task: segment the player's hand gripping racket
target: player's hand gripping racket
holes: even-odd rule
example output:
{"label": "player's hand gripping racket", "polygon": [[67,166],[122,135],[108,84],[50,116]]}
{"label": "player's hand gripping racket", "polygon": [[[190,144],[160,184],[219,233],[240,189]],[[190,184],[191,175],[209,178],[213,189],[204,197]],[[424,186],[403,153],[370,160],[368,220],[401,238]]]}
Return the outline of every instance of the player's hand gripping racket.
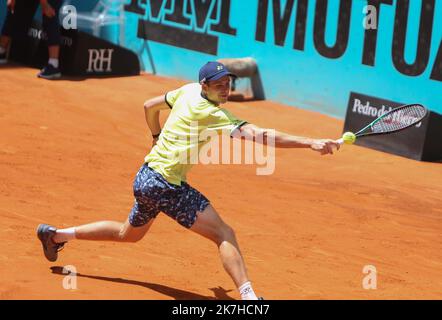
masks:
{"label": "player's hand gripping racket", "polygon": [[344,143],[349,144],[353,144],[357,138],[368,136],[386,134],[401,131],[417,124],[423,120],[427,114],[427,109],[423,106],[419,104],[411,104],[398,107],[382,115],[356,133],[348,132],[344,133],[341,139],[338,139],[337,142],[342,145]]}

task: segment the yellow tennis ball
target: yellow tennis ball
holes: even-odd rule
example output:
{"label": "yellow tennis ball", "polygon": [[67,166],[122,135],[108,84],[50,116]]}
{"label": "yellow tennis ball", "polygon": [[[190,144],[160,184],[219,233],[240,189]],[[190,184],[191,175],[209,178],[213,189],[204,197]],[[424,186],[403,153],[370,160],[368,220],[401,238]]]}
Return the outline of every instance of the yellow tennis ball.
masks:
{"label": "yellow tennis ball", "polygon": [[356,140],[356,135],[354,133],[350,132],[345,132],[342,137],[343,140],[345,144],[353,144]]}

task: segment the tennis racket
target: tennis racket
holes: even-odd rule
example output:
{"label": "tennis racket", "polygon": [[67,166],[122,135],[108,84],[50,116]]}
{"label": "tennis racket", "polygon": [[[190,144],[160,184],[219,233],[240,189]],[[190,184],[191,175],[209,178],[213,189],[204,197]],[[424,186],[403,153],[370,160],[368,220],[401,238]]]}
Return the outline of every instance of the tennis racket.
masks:
{"label": "tennis racket", "polygon": [[[355,133],[354,134],[353,141],[347,143],[353,143],[358,138],[375,135],[388,134],[404,130],[419,123],[424,119],[428,112],[426,108],[419,104],[407,104],[393,109],[377,118],[366,126]],[[338,143],[342,145],[344,142],[344,135],[342,138],[337,140]]]}

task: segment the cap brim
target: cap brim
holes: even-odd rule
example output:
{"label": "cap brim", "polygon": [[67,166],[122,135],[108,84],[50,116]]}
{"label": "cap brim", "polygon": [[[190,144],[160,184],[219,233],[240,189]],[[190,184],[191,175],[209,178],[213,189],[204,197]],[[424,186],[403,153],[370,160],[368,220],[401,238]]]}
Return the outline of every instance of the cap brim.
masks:
{"label": "cap brim", "polygon": [[216,74],[209,79],[206,80],[209,81],[213,81],[218,80],[225,76],[229,76],[235,78],[237,78],[238,77],[234,74],[228,71],[224,70],[222,70],[222,71],[217,74]]}

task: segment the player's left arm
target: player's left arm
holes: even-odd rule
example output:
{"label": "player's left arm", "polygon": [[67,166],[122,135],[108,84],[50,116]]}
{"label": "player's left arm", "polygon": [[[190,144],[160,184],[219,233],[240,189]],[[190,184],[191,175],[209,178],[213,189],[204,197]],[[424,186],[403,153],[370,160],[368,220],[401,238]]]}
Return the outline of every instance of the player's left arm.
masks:
{"label": "player's left arm", "polygon": [[159,115],[161,110],[170,109],[168,105],[165,100],[165,96],[163,95],[147,100],[144,104],[144,109],[146,122],[152,134],[153,138],[153,144],[154,146],[158,137],[161,132],[161,127],[159,119]]}
{"label": "player's left arm", "polygon": [[271,142],[275,147],[282,148],[309,148],[322,154],[322,155],[329,154],[333,154],[333,148],[339,149],[340,145],[337,141],[330,139],[317,139],[299,136],[295,136],[274,130],[264,129],[249,123],[242,126],[236,130],[236,134],[232,132],[232,136],[250,140],[267,145]]}

